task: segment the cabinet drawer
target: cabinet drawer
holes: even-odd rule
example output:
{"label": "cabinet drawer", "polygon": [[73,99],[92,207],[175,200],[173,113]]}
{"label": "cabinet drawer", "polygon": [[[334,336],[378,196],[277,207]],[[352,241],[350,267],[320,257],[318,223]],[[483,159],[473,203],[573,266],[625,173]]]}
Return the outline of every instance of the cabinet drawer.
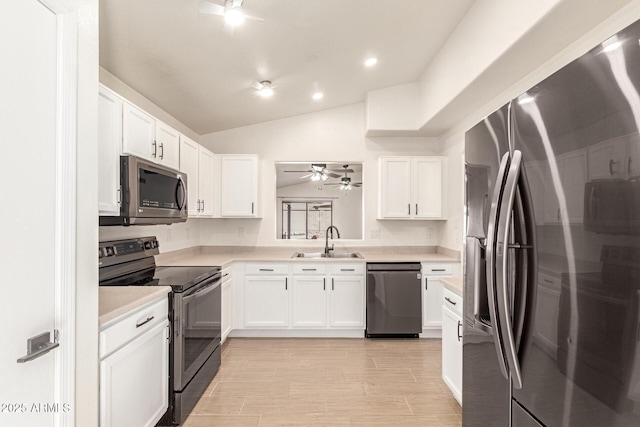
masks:
{"label": "cabinet drawer", "polygon": [[422,271],[423,275],[430,276],[451,276],[452,274],[453,268],[452,264],[440,264],[422,263]]}
{"label": "cabinet drawer", "polygon": [[461,314],[462,304],[462,296],[458,295],[450,290],[445,288],[443,291],[443,306],[447,307],[452,310],[457,314]]}
{"label": "cabinet drawer", "polygon": [[154,327],[168,319],[168,298],[163,296],[162,300],[155,301],[136,309],[125,317],[100,332],[99,337],[99,350],[100,360]]}
{"label": "cabinet drawer", "polygon": [[561,282],[560,278],[554,277],[543,273],[539,273],[538,276],[538,284],[541,286],[548,288],[554,289],[559,291],[561,287]]}
{"label": "cabinet drawer", "polygon": [[326,264],[314,264],[303,262],[301,263],[297,263],[293,264],[293,274],[325,274],[327,269],[326,268]]}
{"label": "cabinet drawer", "polygon": [[245,273],[251,275],[271,275],[269,274],[279,275],[288,274],[289,269],[287,264],[247,264],[245,268]]}
{"label": "cabinet drawer", "polygon": [[331,274],[358,274],[360,275],[365,274],[365,265],[360,263],[342,263],[338,264],[331,264]]}

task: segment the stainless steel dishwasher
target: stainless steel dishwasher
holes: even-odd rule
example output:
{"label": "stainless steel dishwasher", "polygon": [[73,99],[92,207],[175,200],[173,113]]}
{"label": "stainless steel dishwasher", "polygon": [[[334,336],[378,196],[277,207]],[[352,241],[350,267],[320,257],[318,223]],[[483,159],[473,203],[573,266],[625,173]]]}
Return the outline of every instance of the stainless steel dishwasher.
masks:
{"label": "stainless steel dishwasher", "polygon": [[421,263],[367,263],[366,304],[366,337],[417,337],[422,330]]}

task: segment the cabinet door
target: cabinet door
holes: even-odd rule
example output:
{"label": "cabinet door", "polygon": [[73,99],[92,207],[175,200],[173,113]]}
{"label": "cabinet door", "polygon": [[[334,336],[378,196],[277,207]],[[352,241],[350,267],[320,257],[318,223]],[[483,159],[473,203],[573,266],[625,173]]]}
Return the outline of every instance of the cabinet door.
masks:
{"label": "cabinet door", "polygon": [[120,211],[120,155],[122,148],[122,100],[111,91],[101,86],[99,86],[99,102],[98,106],[99,118],[98,138],[99,142],[99,163],[98,167],[99,177],[99,215],[117,216]]}
{"label": "cabinet door", "polygon": [[198,181],[199,171],[198,166],[199,160],[199,144],[183,136],[180,140],[180,171],[187,174],[187,197],[188,203],[187,208],[189,217],[197,217],[199,214],[199,190]]}
{"label": "cabinet door", "polygon": [[245,281],[245,305],[244,310],[246,327],[285,327],[289,325],[288,308],[289,308],[288,285],[288,277],[278,276],[265,277],[261,276],[246,276]]}
{"label": "cabinet door", "polygon": [[578,150],[564,154],[562,163],[563,167],[561,173],[563,186],[566,199],[566,203],[567,215],[570,223],[581,224],[584,222],[584,187],[587,180],[587,155],[585,150]]}
{"label": "cabinet door", "polygon": [[461,318],[447,307],[442,307],[442,314],[443,318],[442,323],[442,372],[443,380],[451,390],[457,401],[461,403],[462,381],[462,342],[460,336],[462,333]]}
{"label": "cabinet door", "polygon": [[339,327],[364,328],[365,298],[365,281],[363,276],[346,276],[334,276],[331,278],[330,311],[330,323],[331,327]]}
{"label": "cabinet door", "polygon": [[180,137],[179,133],[174,129],[159,121],[156,121],[156,126],[155,133],[157,148],[157,161],[167,167],[178,170],[179,168]]}
{"label": "cabinet door", "polygon": [[443,181],[443,162],[442,158],[434,157],[419,157],[412,159],[412,181],[413,201],[412,206],[414,217],[419,218],[440,218],[443,216],[442,195]]}
{"label": "cabinet door", "polygon": [[394,157],[384,158],[380,158],[380,183],[379,187],[380,207],[380,218],[410,218],[415,211],[411,207],[411,158],[407,157]]}
{"label": "cabinet door", "polygon": [[242,156],[224,155],[220,157],[220,208],[222,217],[257,217],[258,207],[258,158],[255,156]]}
{"label": "cabinet door", "polygon": [[615,179],[625,178],[627,170],[627,141],[626,137],[622,137],[600,143],[590,147],[588,153],[588,176],[589,180]]}
{"label": "cabinet door", "polygon": [[145,333],[100,362],[100,423],[101,427],[118,426],[155,426],[168,407],[168,322],[164,322]]}
{"label": "cabinet door", "polygon": [[222,314],[221,337],[221,341],[223,344],[232,329],[233,325],[233,294],[232,283],[231,279],[225,280],[223,276],[222,291]]}
{"label": "cabinet door", "polygon": [[200,214],[201,217],[211,217],[214,213],[214,195],[215,165],[214,154],[210,151],[201,146],[199,148],[199,184]]}
{"label": "cabinet door", "polygon": [[326,327],[327,323],[327,312],[326,277],[318,275],[316,276],[295,276],[293,280],[292,293],[293,291],[292,322],[294,327]]}
{"label": "cabinet door", "polygon": [[437,278],[429,277],[425,277],[423,280],[424,285],[423,298],[423,327],[427,329],[442,328],[442,312],[443,290],[443,285]]}
{"label": "cabinet door", "polygon": [[123,105],[123,153],[134,155],[152,161],[157,161],[157,147],[155,141],[155,120],[149,115],[135,107],[125,102]]}

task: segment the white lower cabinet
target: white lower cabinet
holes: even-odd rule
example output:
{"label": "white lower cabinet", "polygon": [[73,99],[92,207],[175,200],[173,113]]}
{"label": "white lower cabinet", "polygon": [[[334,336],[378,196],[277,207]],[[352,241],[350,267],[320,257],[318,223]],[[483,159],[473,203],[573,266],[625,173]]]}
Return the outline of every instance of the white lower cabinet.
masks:
{"label": "white lower cabinet", "polygon": [[166,296],[160,301],[146,305],[100,331],[100,423],[101,427],[130,425],[133,426],[155,426],[168,407],[169,328],[168,317],[168,303]]}
{"label": "white lower cabinet", "polygon": [[330,312],[331,312],[330,327],[364,328],[365,298],[365,278],[361,275],[335,275],[331,277]]}
{"label": "white lower cabinet", "polygon": [[455,399],[462,405],[462,341],[463,325],[460,311],[462,303],[462,297],[444,288],[443,294],[442,313],[442,376],[444,381],[453,393]]}
{"label": "white lower cabinet", "polygon": [[244,299],[244,307],[245,327],[285,327],[289,326],[289,305],[288,276],[274,275],[272,276],[245,276]]}
{"label": "white lower cabinet", "polygon": [[233,298],[232,275],[232,268],[230,267],[223,268],[222,272],[221,311],[222,309],[221,318],[221,343],[224,343],[227,337],[233,328]]}
{"label": "white lower cabinet", "polygon": [[[238,318],[242,319],[243,326],[234,325],[234,329],[268,329],[312,330],[330,337],[332,329],[345,331],[335,333],[338,335],[364,329],[365,309],[365,263],[319,263],[293,262],[276,264],[248,263],[243,267],[243,278],[244,286],[234,306],[243,312]],[[251,334],[245,331],[244,336]]]}
{"label": "white lower cabinet", "polygon": [[440,279],[447,277],[452,277],[458,275],[459,265],[452,263],[437,263],[423,262],[421,267],[422,277],[422,299],[423,335],[433,337],[439,337],[443,326],[442,308],[443,294],[443,285]]}
{"label": "white lower cabinet", "polygon": [[327,304],[326,277],[317,275],[315,276],[294,276],[292,290],[293,294],[292,315],[292,323],[293,327],[326,327],[327,323]]}

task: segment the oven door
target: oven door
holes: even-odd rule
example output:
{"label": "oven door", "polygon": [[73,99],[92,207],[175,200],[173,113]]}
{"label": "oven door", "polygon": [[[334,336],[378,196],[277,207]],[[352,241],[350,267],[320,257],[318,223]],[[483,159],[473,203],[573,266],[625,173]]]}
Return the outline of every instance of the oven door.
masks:
{"label": "oven door", "polygon": [[182,391],[221,342],[221,285],[220,274],[217,274],[182,293],[175,293],[174,342],[174,391]]}
{"label": "oven door", "polygon": [[185,221],[187,217],[187,191],[186,174],[160,166],[133,156],[121,156],[121,178],[123,186],[123,197],[122,214],[129,218],[131,224],[153,224]]}

